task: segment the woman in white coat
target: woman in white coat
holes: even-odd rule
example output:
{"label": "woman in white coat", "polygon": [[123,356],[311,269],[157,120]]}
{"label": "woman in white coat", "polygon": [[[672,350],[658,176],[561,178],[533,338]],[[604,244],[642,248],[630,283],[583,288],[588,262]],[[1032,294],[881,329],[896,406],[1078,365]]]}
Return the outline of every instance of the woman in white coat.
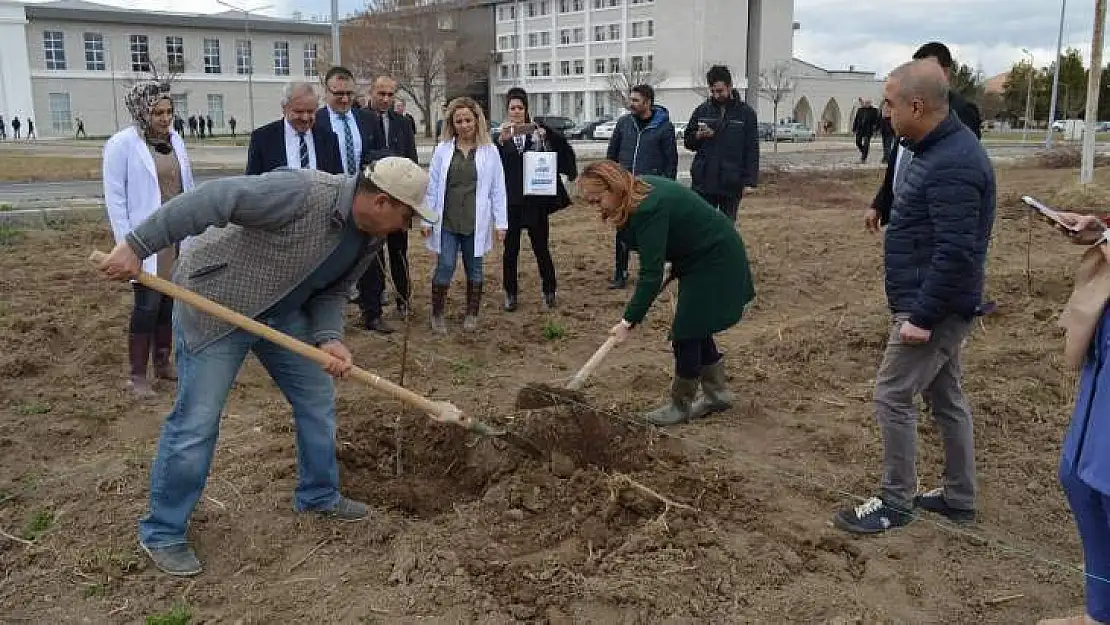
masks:
{"label": "woman in white coat", "polygon": [[437,218],[434,224],[425,222],[423,230],[428,248],[439,255],[432,281],[432,328],[438,332],[446,332],[444,313],[447,293],[455,271],[457,259],[461,254],[467,279],[465,329],[476,329],[483,287],[483,257],[492,247],[492,232],[496,229],[498,241],[503,241],[508,227],[506,194],[504,173],[498,149],[491,140],[488,124],[480,106],[472,98],[460,97],[448,103],[440,144],[436,147],[430,164],[427,204]]}
{"label": "woman in white coat", "polygon": [[[103,182],[106,207],[116,243],[122,242],[127,234],[174,196],[193,188],[193,178],[183,139],[172,129],[173,109],[168,84],[156,81],[142,81],[132,87],[125,97],[125,103],[135,122],[107,140],[103,152]],[[172,380],[177,378],[170,361],[172,347],[172,299],[133,281],[134,301],[129,330],[129,385],[136,396],[142,398],[151,397],[154,393],[147,375],[147,367],[152,355],[155,377]],[[178,250],[169,247],[146,259],[143,270],[169,280]]]}

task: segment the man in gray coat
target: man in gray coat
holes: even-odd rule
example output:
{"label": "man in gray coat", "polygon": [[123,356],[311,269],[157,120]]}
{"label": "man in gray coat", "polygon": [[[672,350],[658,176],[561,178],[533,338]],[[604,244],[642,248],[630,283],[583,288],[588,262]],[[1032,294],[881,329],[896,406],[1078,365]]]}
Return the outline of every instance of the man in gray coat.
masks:
{"label": "man in gray coat", "polygon": [[316,512],[341,521],[359,521],[367,516],[367,506],[340,495],[335,437],[336,417],[332,376],[344,376],[352,367],[352,356],[342,342],[347,291],[377,255],[388,234],[408,227],[416,213],[425,220],[436,218],[423,207],[428,179],[426,173],[408,158],[389,157],[367,166],[356,176],[333,175],[309,169],[275,171],[258,176],[233,177],[211,182],[169,201],[118,244],[99,268],[109,278],[122,281],[138,276],[142,259],[188,238],[173,274],[175,283],[303,341],[314,344],[335,358],[325,370],[311,361],[188,306],[177,307],[174,322],[179,377],[176,404],[164,422],[152,471],[149,512],[139,523],[140,543],[159,569],[173,576],[197,575],[203,567],[186,538],[187,523],[204,489],[218,436],[220,416],[234,380],[249,351],[254,353],[292,406],[296,430],[298,479],[293,508],[299,512]]}

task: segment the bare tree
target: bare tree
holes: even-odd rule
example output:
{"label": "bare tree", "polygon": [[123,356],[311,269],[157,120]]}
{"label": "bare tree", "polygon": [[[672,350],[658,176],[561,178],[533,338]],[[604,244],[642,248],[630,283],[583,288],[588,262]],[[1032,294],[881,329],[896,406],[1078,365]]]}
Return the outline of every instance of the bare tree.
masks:
{"label": "bare tree", "polygon": [[343,59],[360,80],[369,80],[382,75],[390,75],[397,83],[397,87],[423,115],[425,136],[432,136],[432,115],[445,100],[451,84],[466,84],[478,78],[488,76],[490,59],[487,53],[478,53],[457,25],[468,2],[460,0],[427,4],[403,0],[370,0],[364,12],[351,20],[344,28]]}
{"label": "bare tree", "polygon": [[[760,96],[770,101],[773,106],[773,123],[777,124],[779,105],[795,92],[797,85],[792,75],[792,70],[790,62],[779,62],[760,72],[758,90]],[[777,138],[775,137],[773,150],[777,153],[778,145]]]}
{"label": "bare tree", "polygon": [[666,78],[666,72],[654,69],[650,56],[637,56],[630,59],[620,60],[618,68],[609,68],[607,79],[609,85],[610,97],[621,104],[624,108],[628,107],[632,88],[638,85],[648,85],[654,88]]}

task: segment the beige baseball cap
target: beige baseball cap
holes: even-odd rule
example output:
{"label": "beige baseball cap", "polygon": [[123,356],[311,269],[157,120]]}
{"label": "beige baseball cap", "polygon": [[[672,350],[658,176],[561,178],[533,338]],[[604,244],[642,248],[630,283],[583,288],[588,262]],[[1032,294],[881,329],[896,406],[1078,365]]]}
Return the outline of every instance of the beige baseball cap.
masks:
{"label": "beige baseball cap", "polygon": [[378,160],[365,166],[363,176],[368,179],[379,189],[398,201],[410,207],[424,220],[430,223],[436,223],[437,217],[427,206],[425,202],[429,177],[425,170],[416,163],[407,158],[390,156]]}

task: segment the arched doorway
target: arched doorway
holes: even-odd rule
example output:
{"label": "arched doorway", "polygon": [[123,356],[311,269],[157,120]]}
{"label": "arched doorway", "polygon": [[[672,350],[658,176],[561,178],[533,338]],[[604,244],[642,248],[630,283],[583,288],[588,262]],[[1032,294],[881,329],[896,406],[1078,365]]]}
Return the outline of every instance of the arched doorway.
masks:
{"label": "arched doorway", "polygon": [[803,95],[796,103],[792,115],[793,120],[811,127],[813,122],[813,111],[808,99]]}
{"label": "arched doorway", "polygon": [[821,130],[830,133],[844,132],[842,127],[843,123],[840,106],[835,98],[830,98],[823,110],[821,117]]}

